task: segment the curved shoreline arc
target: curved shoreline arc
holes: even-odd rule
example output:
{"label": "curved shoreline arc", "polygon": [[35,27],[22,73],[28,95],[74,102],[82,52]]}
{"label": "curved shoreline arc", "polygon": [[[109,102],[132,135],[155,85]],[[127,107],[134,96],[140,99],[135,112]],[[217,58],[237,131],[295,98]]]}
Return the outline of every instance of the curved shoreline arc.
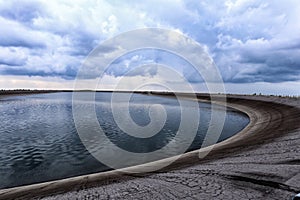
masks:
{"label": "curved shoreline arc", "polygon": [[[9,199],[27,197],[25,198],[31,197],[42,196],[66,192],[74,190],[74,188],[92,184],[115,177],[120,177],[128,175],[128,173],[121,172],[120,170],[111,170],[113,171],[102,172],[74,177],[52,181],[17,187],[5,189],[0,190],[0,199]],[[198,156],[200,152],[205,152],[210,151],[210,147],[214,149],[210,152],[213,154],[215,150],[221,149],[229,144],[231,144],[241,140],[246,136],[256,131],[261,126],[256,126],[257,124],[258,118],[262,116],[263,112],[260,113],[259,111],[250,109],[250,107],[246,105],[242,105],[235,103],[226,102],[226,106],[233,108],[242,112],[246,114],[250,119],[250,123],[239,132],[227,139],[214,145],[210,146],[197,150],[192,151],[182,154],[178,160],[176,160],[180,163],[185,161],[185,159],[198,158],[195,164],[200,160]],[[168,159],[173,159],[171,158],[164,159],[148,163],[141,165],[130,167],[131,168],[137,168],[150,166],[150,167],[156,164],[161,164],[168,161]],[[193,99],[201,102],[209,102],[211,101],[200,99]],[[215,101],[213,103],[218,104],[223,104],[219,102]],[[169,167],[163,169],[167,170]],[[176,161],[174,164],[175,166],[177,162]],[[173,164],[170,166],[172,169]]]}

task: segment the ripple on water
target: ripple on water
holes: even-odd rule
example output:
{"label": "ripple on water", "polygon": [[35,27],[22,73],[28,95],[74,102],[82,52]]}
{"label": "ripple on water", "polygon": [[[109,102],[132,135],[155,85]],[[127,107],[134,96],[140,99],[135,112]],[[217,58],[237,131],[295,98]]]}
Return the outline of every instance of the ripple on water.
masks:
{"label": "ripple on water", "polygon": [[[76,130],[72,113],[72,93],[55,93],[53,94],[41,94],[29,96],[15,97],[4,101],[0,100],[0,169],[0,188],[16,186],[64,178],[107,170],[109,168],[95,160],[81,142]],[[130,111],[133,119],[138,125],[145,126],[150,122],[148,111],[151,104],[163,104],[166,109],[168,117],[165,125],[160,133],[144,141],[142,139],[131,137],[121,131],[114,121],[110,108],[110,93],[97,93],[96,98],[96,113],[102,128],[109,139],[121,148],[134,152],[147,152],[162,148],[172,140],[177,131],[180,121],[180,109],[176,100],[172,98],[166,98],[142,95],[134,95]],[[229,137],[237,132],[247,125],[249,120],[246,116],[229,111],[224,131],[224,137]],[[200,104],[201,117],[200,126],[194,143],[191,148],[200,148],[210,117],[210,104]],[[90,151],[95,153],[102,150],[106,144],[97,138],[90,138],[91,146]],[[89,120],[86,120],[81,123],[87,132],[93,132],[96,128],[91,125]],[[167,156],[177,149],[166,149],[166,156]],[[186,141],[175,141],[178,145],[182,145]],[[88,102],[82,101],[80,106],[86,106]],[[223,107],[220,111],[224,112]],[[86,116],[87,119],[92,116]]]}
{"label": "ripple on water", "polygon": [[13,170],[18,172],[21,170],[31,170],[43,163],[45,150],[43,150],[39,148],[31,146],[27,147],[24,148],[24,149],[13,151],[11,154],[11,160],[12,164],[11,165]]}

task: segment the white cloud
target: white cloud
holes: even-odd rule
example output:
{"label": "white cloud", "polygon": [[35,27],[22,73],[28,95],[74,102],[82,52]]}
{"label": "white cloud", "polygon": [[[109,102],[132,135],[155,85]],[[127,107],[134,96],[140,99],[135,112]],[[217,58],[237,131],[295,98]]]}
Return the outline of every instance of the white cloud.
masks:
{"label": "white cloud", "polygon": [[[264,81],[268,82],[295,81],[300,79],[299,59],[300,41],[300,28],[299,17],[300,3],[296,0],[277,1],[249,0],[229,0],[222,2],[217,2],[208,0],[194,1],[190,0],[184,1],[180,0],[154,1],[131,1],[121,2],[100,0],[96,1],[81,0],[71,1],[64,0],[58,1],[38,1],[32,0],[24,2],[0,0],[0,47],[0,73],[8,75],[27,75],[54,76],[66,78],[73,77],[87,54],[101,42],[122,32],[145,27],[162,27],[177,30],[191,37],[206,46],[220,69],[225,82],[251,82]],[[166,37],[166,40],[172,40],[176,45],[176,38]],[[140,42],[138,36],[135,42]],[[142,60],[148,58],[138,58]]]}
{"label": "white cloud", "polygon": [[25,52],[24,52],[22,48],[14,47],[0,47],[0,53],[1,51],[0,58],[0,65],[17,66],[21,66],[25,64],[27,60],[27,56]]}
{"label": "white cloud", "polygon": [[[74,73],[68,74],[67,70],[71,68],[76,71],[87,54],[101,41],[108,38],[121,31],[127,30],[141,26],[146,26],[145,13],[141,13],[136,10],[130,9],[130,5],[123,9],[104,1],[98,1],[94,2],[86,1],[71,2],[67,1],[57,1],[31,2],[30,5],[40,5],[38,6],[32,6],[32,11],[30,8],[24,9],[30,2],[24,2],[10,1],[8,2],[0,1],[0,18],[0,26],[3,28],[0,33],[1,40],[0,46],[14,47],[21,47],[18,49],[24,56],[19,58],[23,65],[22,69],[17,72],[12,70],[7,66],[3,66],[0,72],[6,74],[12,73],[33,75],[60,76],[65,72],[65,76],[74,76]],[[21,62],[12,62],[15,57],[9,54],[10,58],[2,58],[8,54],[4,51],[0,51],[2,64],[12,64],[21,65]],[[134,22],[133,18],[140,20]],[[31,13],[38,13],[32,16]],[[26,61],[21,58],[26,57]],[[28,21],[24,22],[25,17]],[[13,12],[16,8],[16,13]]]}

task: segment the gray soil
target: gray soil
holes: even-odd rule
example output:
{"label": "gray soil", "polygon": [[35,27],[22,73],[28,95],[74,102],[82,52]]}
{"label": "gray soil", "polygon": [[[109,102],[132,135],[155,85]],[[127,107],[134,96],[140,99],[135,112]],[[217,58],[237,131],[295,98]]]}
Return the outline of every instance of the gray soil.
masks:
{"label": "gray soil", "polygon": [[[249,125],[238,134],[229,139],[214,146],[213,150],[204,159],[198,159],[199,151],[186,153],[181,158],[171,165],[159,171],[145,174],[130,174],[114,171],[78,177],[34,185],[0,190],[0,199],[32,198],[55,199],[240,199],[289,199],[300,191],[300,152],[299,148],[300,138],[300,103],[299,98],[285,98],[275,97],[230,95],[228,99],[228,105],[247,113],[251,121]],[[207,96],[199,96],[200,99],[207,99]],[[206,149],[200,151],[206,152]]]}

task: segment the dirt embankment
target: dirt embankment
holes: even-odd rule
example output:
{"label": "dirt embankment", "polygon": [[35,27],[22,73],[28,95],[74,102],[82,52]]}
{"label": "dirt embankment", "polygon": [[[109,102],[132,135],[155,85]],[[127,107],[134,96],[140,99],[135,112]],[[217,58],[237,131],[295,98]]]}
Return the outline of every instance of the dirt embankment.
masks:
{"label": "dirt embankment", "polygon": [[[294,99],[274,97],[265,97],[237,96],[229,95],[228,100],[228,106],[236,108],[248,114],[251,120],[250,124],[238,134],[223,142],[217,144],[205,159],[199,159],[197,151],[187,153],[174,163],[166,168],[156,172],[145,174],[131,175],[114,171],[90,175],[11,189],[0,190],[0,199],[30,198],[43,196],[47,199],[135,199],[180,199],[184,198],[193,199],[288,199],[300,191],[300,104],[299,99]],[[207,100],[206,96],[199,95],[198,98]],[[202,153],[208,149],[201,149]]]}

